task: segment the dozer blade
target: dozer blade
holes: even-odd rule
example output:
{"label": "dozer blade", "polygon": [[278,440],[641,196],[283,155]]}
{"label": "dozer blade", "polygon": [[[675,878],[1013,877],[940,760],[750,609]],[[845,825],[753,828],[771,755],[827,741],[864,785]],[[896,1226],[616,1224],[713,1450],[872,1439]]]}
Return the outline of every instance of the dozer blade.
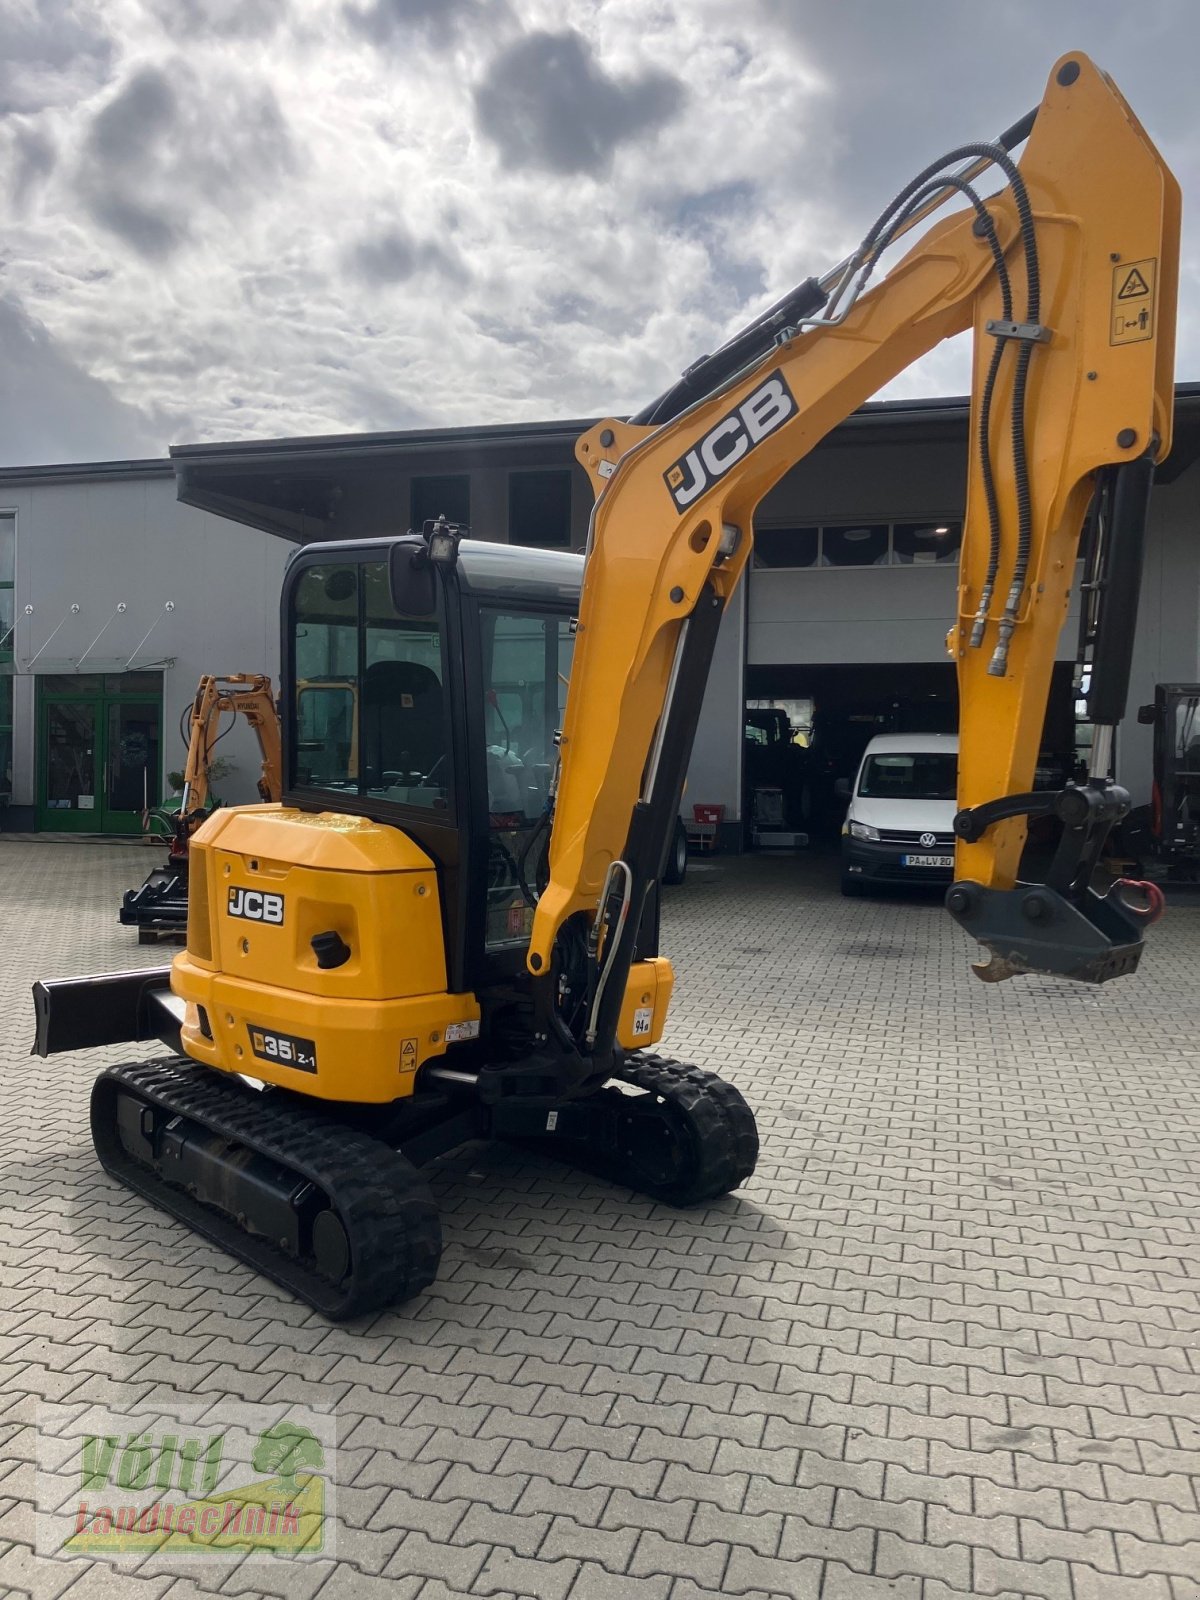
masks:
{"label": "dozer blade", "polygon": [[439,1216],[424,1179],[405,1157],[382,1142],[269,1090],[260,1091],[177,1057],[111,1067],[96,1080],[91,1099],[91,1134],[102,1166],[119,1181],[281,1285],[331,1320],[341,1320],[405,1300],[429,1285],[436,1275],[441,1249]]}

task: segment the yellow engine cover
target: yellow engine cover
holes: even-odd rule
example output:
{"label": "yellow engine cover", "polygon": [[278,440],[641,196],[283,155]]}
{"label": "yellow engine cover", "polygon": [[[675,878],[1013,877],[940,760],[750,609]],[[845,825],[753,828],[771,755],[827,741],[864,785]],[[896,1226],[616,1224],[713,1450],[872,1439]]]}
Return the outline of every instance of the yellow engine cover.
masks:
{"label": "yellow engine cover", "polygon": [[[172,989],[188,1003],[182,1040],[188,1055],[208,1065],[288,1087],[316,1098],[378,1103],[412,1094],[416,1069],[455,1041],[478,1036],[480,1013],[475,996],[447,994],[443,927],[436,872],[428,855],[402,831],[363,818],[269,806],[218,809],[190,841],[188,949],[173,964]],[[335,934],[350,950],[341,966],[320,968],[311,940],[319,934]]]}

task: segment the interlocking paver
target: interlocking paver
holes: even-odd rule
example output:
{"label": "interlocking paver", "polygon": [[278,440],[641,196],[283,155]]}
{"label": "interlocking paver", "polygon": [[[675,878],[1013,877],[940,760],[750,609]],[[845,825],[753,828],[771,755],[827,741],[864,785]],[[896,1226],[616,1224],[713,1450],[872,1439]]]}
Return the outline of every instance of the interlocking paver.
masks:
{"label": "interlocking paver", "polygon": [[720,1583],[729,1553],[729,1546],[721,1542],[701,1543],[673,1541],[654,1531],[648,1530],[641,1533],[629,1564],[629,1572],[635,1576],[667,1575],[676,1578],[688,1578],[715,1593],[720,1593]]}
{"label": "interlocking paver", "polygon": [[[580,1565],[568,1600],[669,1600],[684,1600],[684,1590],[665,1575],[635,1578],[625,1574],[615,1574],[600,1566],[586,1561]],[[707,1595],[712,1591],[698,1591],[692,1585],[692,1594]]]}
{"label": "interlocking paver", "polygon": [[1171,1580],[1165,1576],[1154,1574],[1139,1578],[1124,1576],[1115,1577],[1086,1566],[1073,1566],[1071,1570],[1074,1589],[1074,1600],[1176,1600],[1171,1587]]}
{"label": "interlocking paver", "polygon": [[599,1564],[615,1573],[626,1573],[640,1531],[635,1527],[606,1529],[580,1524],[569,1517],[555,1516],[537,1551],[541,1559],[552,1560],[565,1556]]}
{"label": "interlocking paver", "polygon": [[731,1596],[747,1595],[753,1592],[786,1596],[790,1600],[819,1600],[823,1570],[823,1563],[817,1559],[788,1560],[763,1558],[741,1546],[734,1546],[730,1553],[724,1576],[724,1590]]}
{"label": "interlocking paver", "polygon": [[484,1595],[512,1592],[523,1600],[565,1600],[578,1574],[579,1562],[566,1558],[553,1561],[532,1560],[521,1557],[504,1548],[494,1548],[488,1558],[482,1571],[477,1577],[472,1592]]}
{"label": "interlocking paver", "polygon": [[[136,946],[114,920],[120,891],[145,874],[146,852],[127,846],[0,841],[0,1057],[8,1112],[0,1134],[0,1428],[18,1418],[0,1485],[0,1583],[47,1600],[61,1595],[364,1597],[546,1596],[546,1600],[947,1600],[966,1595],[1076,1600],[1197,1600],[1200,1565],[1200,1050],[1200,899],[1174,902],[1135,978],[1094,991],[1043,978],[987,988],[969,976],[966,942],[931,901],[842,902],[820,862],[751,859],[694,863],[689,883],[664,899],[666,943],[680,970],[668,1047],[730,1076],[753,1102],[763,1139],[760,1169],[742,1195],[682,1214],[504,1148],[463,1150],[433,1172],[447,1239],[441,1280],[413,1305],[337,1329],[100,1176],[88,1143],[85,1097],[96,1067],[129,1051],[30,1062],[31,979],[162,962],[171,952]],[[33,1404],[39,1399],[105,1406],[152,1393],[156,1383],[222,1401],[318,1402],[338,1410],[343,1515],[336,1563],[138,1564],[39,1561],[29,1550]]]}
{"label": "interlocking paver", "polygon": [[599,1524],[604,1529],[644,1529],[661,1533],[666,1537],[680,1540],[685,1537],[697,1508],[696,1503],[687,1499],[670,1500],[637,1496],[623,1488],[618,1488],[610,1494]]}

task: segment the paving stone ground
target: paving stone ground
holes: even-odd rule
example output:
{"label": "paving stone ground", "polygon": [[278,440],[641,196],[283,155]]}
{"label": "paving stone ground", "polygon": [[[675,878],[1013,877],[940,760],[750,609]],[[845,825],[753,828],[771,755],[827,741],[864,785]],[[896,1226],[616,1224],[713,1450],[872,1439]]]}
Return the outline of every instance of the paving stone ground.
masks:
{"label": "paving stone ground", "polygon": [[[441,1279],[416,1303],[336,1329],[101,1176],[85,1129],[88,1084],[102,1056],[30,1059],[32,979],[160,961],[114,921],[119,891],[144,875],[149,853],[132,846],[0,842],[0,1428],[0,1592],[52,1597],[245,1595],[451,1600],[457,1595],[573,1600],[767,1600],[944,1600],[963,1595],[1073,1600],[1186,1600],[1200,1596],[1200,1139],[1200,900],[1172,906],[1135,977],[1098,989],[1033,978],[988,988],[969,975],[967,942],[934,901],[842,901],[828,863],[752,859],[706,864],[666,898],[665,937],[681,976],[668,1042],[673,1052],[729,1074],[755,1107],[763,1140],[760,1168],[743,1192],[697,1212],[675,1212],[505,1149],[471,1149],[446,1160],[433,1176],[448,1234]],[[31,1423],[37,1401],[107,1405],[180,1396],[335,1406],[340,1510],[337,1562],[90,1563],[33,1556]]]}

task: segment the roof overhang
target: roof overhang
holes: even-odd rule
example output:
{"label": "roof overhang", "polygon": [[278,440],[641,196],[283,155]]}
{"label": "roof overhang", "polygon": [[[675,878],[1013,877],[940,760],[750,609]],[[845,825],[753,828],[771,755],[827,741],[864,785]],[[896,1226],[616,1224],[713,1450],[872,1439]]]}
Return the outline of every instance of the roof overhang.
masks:
{"label": "roof overhang", "polygon": [[[575,441],[598,420],[587,418],[544,422],[198,444],[171,447],[169,458],[0,468],[0,484],[66,483],[175,476],[179,501],[295,542],[405,531],[408,501],[398,491],[407,474],[454,474],[490,467],[501,469],[573,464]],[[820,450],[892,440],[914,445],[966,441],[969,416],[968,397],[874,401],[859,408],[822,442]],[[1176,386],[1175,439],[1171,455],[1156,473],[1159,484],[1175,482],[1200,456],[1200,382]],[[363,497],[387,507],[386,526],[363,524]]]}
{"label": "roof overhang", "polygon": [[[407,530],[407,497],[400,501],[399,486],[406,474],[459,474],[482,468],[572,466],[576,439],[593,425],[591,418],[554,422],[177,446],[171,448],[180,501],[297,542]],[[378,504],[392,486],[397,494],[394,525],[386,529],[365,520],[364,501]]]}
{"label": "roof overhang", "polygon": [[[398,490],[405,473],[452,474],[478,469],[572,464],[576,440],[596,419],[572,419],[567,421],[178,446],[171,449],[180,501],[297,542],[405,530],[407,507]],[[869,402],[852,414],[818,447],[823,450],[902,441],[907,445],[966,442],[970,405],[966,396]],[[1158,482],[1171,483],[1200,456],[1200,384],[1180,384],[1176,391],[1176,437],[1172,454],[1158,471]],[[363,523],[362,492],[374,488],[376,502],[391,484],[396,486],[395,523],[390,529]]]}

